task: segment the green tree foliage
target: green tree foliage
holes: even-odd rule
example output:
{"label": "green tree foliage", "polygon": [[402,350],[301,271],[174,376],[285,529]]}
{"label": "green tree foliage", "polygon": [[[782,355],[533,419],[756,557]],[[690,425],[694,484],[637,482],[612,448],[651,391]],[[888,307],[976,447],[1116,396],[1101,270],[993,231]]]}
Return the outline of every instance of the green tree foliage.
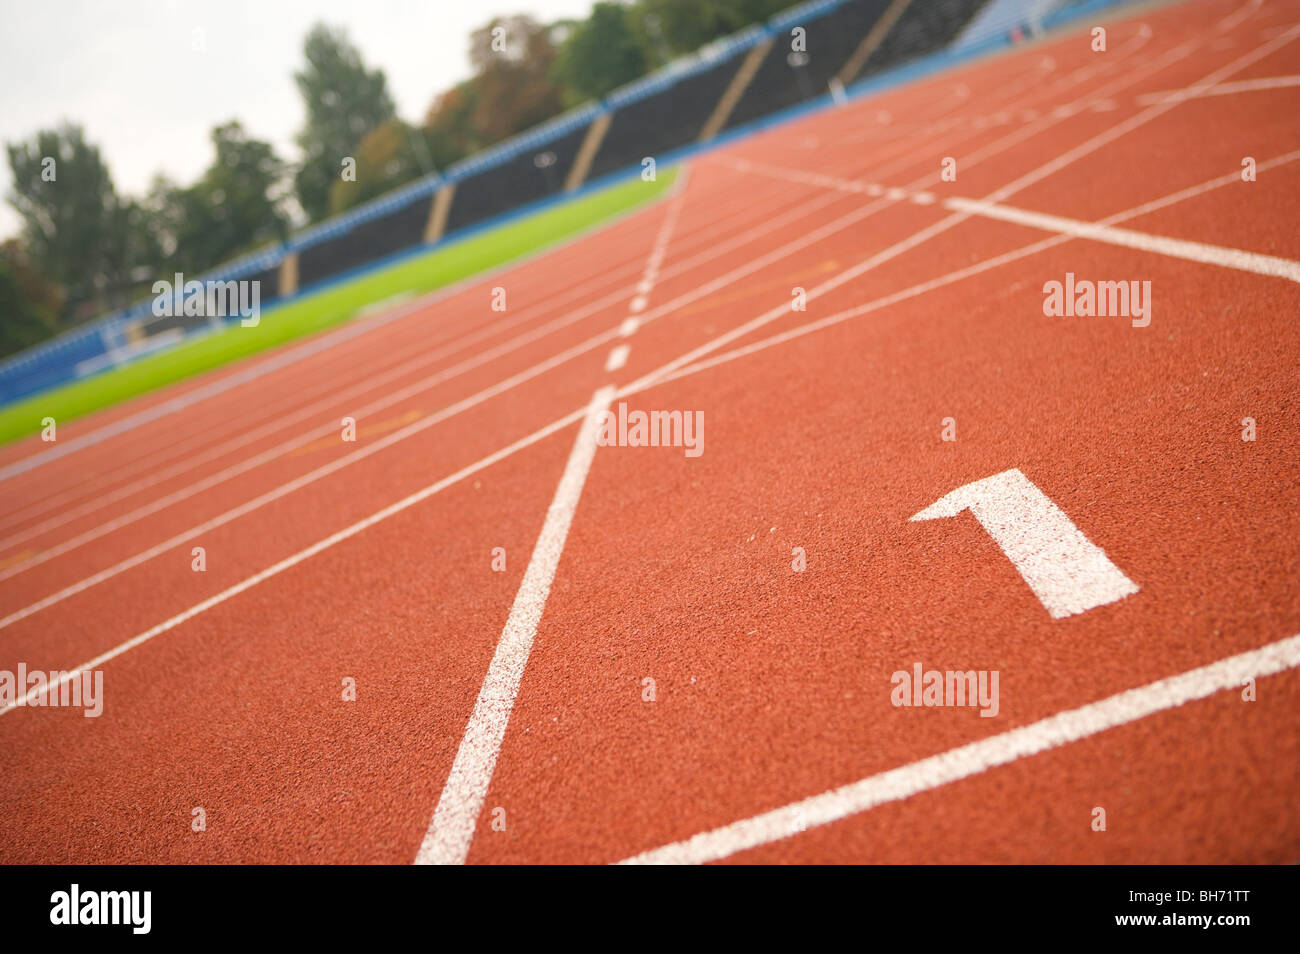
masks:
{"label": "green tree foliage", "polygon": [[117,195],[108,169],[97,148],[86,141],[81,126],[66,124],[56,129],[39,131],[30,141],[6,144],[14,188],[8,200],[23,218],[22,240],[33,267],[65,291],[67,312],[113,302],[113,292],[126,284],[131,233],[132,207]]}
{"label": "green tree foliage", "polygon": [[467,80],[438,96],[429,109],[424,120],[424,128],[430,149],[432,161],[437,169],[443,169],[472,154],[480,148],[481,140],[473,122],[477,101],[477,91],[473,80]]}
{"label": "green tree foliage", "polygon": [[145,208],[153,220],[153,235],[169,269],[198,274],[237,255],[288,236],[288,219],[281,210],[281,185],[287,173],[286,165],[276,156],[270,144],[248,137],[237,120],[214,128],[211,135],[215,153],[214,162],[194,185],[180,189],[157,179]]}
{"label": "green tree foliage", "polygon": [[62,307],[62,297],[58,290],[35,270],[18,241],[12,239],[0,244],[0,317],[0,358],[37,343],[53,335],[58,329],[57,317]]}
{"label": "green tree foliage", "polygon": [[434,170],[426,132],[395,118],[379,125],[366,134],[355,150],[355,181],[348,181],[340,178],[330,187],[330,213],[335,214],[372,199]]}
{"label": "green tree foliage", "polygon": [[331,188],[340,176],[343,158],[351,156],[365,134],[396,115],[382,70],[368,70],[344,31],[319,24],[308,33],[304,45],[306,66],[294,76],[307,111],[307,122],[296,139],[304,155],[296,177],[297,196],[305,212],[313,220],[322,218],[329,210]]}
{"label": "green tree foliage", "polygon": [[653,65],[660,66],[668,59],[690,53],[712,41],[762,21],[793,5],[793,0],[638,0],[630,10],[637,34]]}
{"label": "green tree foliage", "polygon": [[[469,36],[473,76],[436,97],[418,128],[398,120],[383,71],[368,69],[345,32],[319,23],[304,38],[305,65],[294,77],[306,108],[306,122],[296,138],[303,154],[294,179],[268,143],[249,138],[237,121],[213,129],[214,162],[198,181],[185,187],[158,177],[141,201],[118,196],[100,152],[73,123],[37,132],[29,141],[6,144],[14,185],[9,200],[22,216],[22,242],[3,247],[0,264],[0,351],[24,347],[62,327],[145,297],[156,276],[175,270],[196,274],[288,234],[284,206],[291,184],[304,211],[313,221],[351,208],[422,175],[439,170],[590,99],[594,99],[720,37],[766,19],[790,5],[793,0],[597,0],[587,20],[544,24],[525,14],[494,19]],[[356,181],[342,180],[344,157],[356,160]]]}
{"label": "green tree foliage", "polygon": [[490,145],[530,128],[558,114],[564,107],[563,90],[550,74],[557,53],[549,29],[528,15],[516,15],[493,20],[470,35],[470,58],[474,71],[474,100],[471,119],[481,145]]}
{"label": "green tree foliage", "polygon": [[597,99],[645,74],[648,66],[648,56],[628,7],[620,3],[603,0],[595,4],[587,20],[574,24],[559,50],[553,71],[556,79],[565,86],[568,105],[574,105],[590,99]]}

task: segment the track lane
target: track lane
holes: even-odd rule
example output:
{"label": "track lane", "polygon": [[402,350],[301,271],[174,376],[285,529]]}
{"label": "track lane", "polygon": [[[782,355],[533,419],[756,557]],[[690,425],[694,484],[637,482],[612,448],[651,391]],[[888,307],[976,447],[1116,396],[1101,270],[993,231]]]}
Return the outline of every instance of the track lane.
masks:
{"label": "track lane", "polygon": [[[691,793],[699,793],[694,802],[704,806],[700,813],[722,815],[727,808],[735,807],[735,793],[728,789],[720,794],[717,786],[722,778],[728,787],[751,774],[755,780],[747,796],[752,802],[775,799],[791,777],[795,782],[808,781],[818,790],[818,771],[827,768],[821,757],[828,755],[851,779],[861,767],[847,764],[859,753],[841,746],[837,735],[828,742],[827,735],[834,732],[857,732],[862,706],[847,703],[833,710],[840,718],[814,720],[805,711],[791,714],[787,699],[770,694],[755,715],[751,713],[755,668],[773,685],[795,695],[801,686],[810,694],[831,694],[844,678],[818,668],[843,657],[832,651],[845,635],[832,631],[828,645],[827,633],[817,628],[817,619],[800,618],[790,631],[805,636],[774,648],[756,641],[741,641],[730,631],[733,624],[767,620],[775,595],[720,586],[730,572],[754,575],[754,567],[766,564],[744,550],[737,556],[707,538],[715,532],[718,512],[731,524],[739,513],[749,518],[742,533],[750,524],[767,522],[769,499],[778,489],[785,500],[778,531],[795,522],[803,489],[799,486],[811,474],[823,482],[823,499],[831,504],[835,515],[829,530],[819,529],[826,542],[817,548],[823,556],[843,539],[844,530],[859,528],[862,517],[849,509],[856,503],[834,490],[864,479],[864,461],[888,470],[891,456],[897,461],[893,483],[879,496],[892,498],[914,494],[916,477],[909,478],[906,451],[935,453],[934,417],[941,405],[957,401],[962,407],[976,409],[974,441],[983,446],[974,450],[976,464],[991,463],[1000,443],[1015,439],[1029,420],[1037,433],[1040,428],[1061,457],[1097,455],[1114,446],[1128,446],[1134,456],[1143,453],[1160,460],[1176,460],[1179,453],[1186,454],[1188,439],[1208,440],[1203,432],[1179,432],[1168,436],[1170,443],[1159,453],[1151,446],[1151,432],[1164,426],[1170,403],[1156,408],[1127,407],[1121,402],[1086,418],[1086,427],[1100,428],[1107,440],[1092,443],[1077,428],[1070,429],[1080,409],[1071,406],[1067,395],[1056,392],[1055,383],[1063,376],[1062,369],[1085,362],[1091,353],[1085,342],[1130,341],[1112,336],[1118,329],[1101,327],[1077,331],[1068,342],[1059,336],[1034,334],[1034,345],[1046,356],[1042,370],[1025,386],[1025,381],[1006,380],[1006,362],[999,364],[994,360],[999,353],[1017,353],[1011,342],[1016,342],[1017,326],[1002,310],[1041,306],[1041,295],[1031,283],[1024,288],[980,293],[961,285],[935,295],[948,303],[937,305],[933,301],[896,308],[876,322],[852,322],[824,333],[663,387],[676,405],[707,407],[709,449],[694,465],[711,464],[713,479],[706,484],[712,494],[704,503],[693,506],[676,501],[691,499],[681,485],[680,459],[672,462],[642,455],[633,461],[630,449],[605,449],[598,455],[583,509],[561,568],[573,567],[576,576],[567,581],[561,579],[558,592],[574,598],[561,603],[556,621],[544,620],[539,650],[550,647],[549,662],[537,669],[541,656],[532,662],[523,688],[517,720],[508,736],[501,766],[515,766],[490,796],[506,806],[513,823],[510,833],[496,838],[486,832],[477,839],[471,860],[496,860],[503,857],[525,857],[556,840],[553,860],[572,856],[614,861],[621,849],[630,851],[637,847],[628,843],[628,832],[645,823],[647,845],[649,837],[666,827],[694,831],[681,823],[696,820],[696,815],[681,812]],[[1250,351],[1251,336],[1261,329],[1225,324],[1211,293],[1219,289],[1224,301],[1255,302],[1277,297],[1272,293],[1262,293],[1248,282],[1258,280],[1255,276],[1241,276],[1242,284],[1211,285],[1207,293],[1200,283],[1203,279],[1188,271],[1198,267],[1154,259],[1141,267],[1186,285],[1188,299],[1198,307],[1204,298],[1203,313],[1197,312],[1197,328],[1204,334],[1193,340],[1184,334],[1166,352],[1152,350],[1146,364],[1104,345],[1105,367],[1117,381],[1149,377],[1152,363],[1161,367],[1161,361],[1233,357],[1240,363],[1224,367],[1209,398],[1201,397],[1201,404],[1212,404],[1216,409],[1240,398],[1233,383],[1242,380],[1245,368],[1265,369],[1263,394],[1276,394],[1276,384],[1285,375],[1286,355],[1274,354],[1270,372],[1269,356]],[[689,698],[694,709],[686,723],[697,738],[692,751],[696,761],[659,767],[665,773],[678,773],[681,784],[671,798],[656,798],[654,794],[665,782],[661,775],[642,787],[641,775],[654,769],[644,764],[677,745],[681,710],[675,709],[657,722],[648,738],[643,705],[639,700],[639,680],[613,690],[597,680],[595,689],[579,689],[578,681],[593,674],[634,670],[641,657],[625,659],[610,653],[636,655],[649,649],[658,665],[670,664],[670,672],[680,672],[682,681],[668,680],[673,692],[665,693],[664,700],[676,704],[690,691],[685,688],[686,670],[695,674],[701,665],[709,668],[709,689]],[[1295,563],[1288,537],[1256,539],[1272,514],[1250,510],[1261,487],[1275,479],[1281,465],[1275,456],[1259,455],[1250,485],[1242,486],[1237,510],[1220,513],[1214,529],[1236,528],[1233,551],[1215,557],[1222,566],[1232,567],[1234,557],[1240,564],[1264,566],[1279,560]],[[1040,610],[1013,572],[973,581],[965,563],[976,559],[988,547],[978,548],[978,537],[972,540],[956,563],[942,560],[927,569],[948,572],[946,594],[974,586],[982,601],[989,586],[998,594],[997,605]],[[1129,531],[1134,518],[1130,512],[1116,512],[1115,505],[1096,513],[1097,500],[1110,498],[1113,491],[1123,489],[1103,486],[1107,467],[1096,465],[1081,478],[1075,464],[1044,452],[1044,462],[1091,507],[1088,531],[1099,524]],[[243,751],[260,753],[270,762],[272,791],[286,793],[291,778],[288,753],[307,754],[313,751],[301,741],[311,730],[305,723],[295,729],[297,744],[290,739],[265,739],[257,727],[242,733]],[[1108,664],[1103,652],[1118,638],[1114,632],[1069,648],[1063,657],[1067,673],[1087,674],[1090,691],[1103,679],[1117,678],[1113,662]],[[270,819],[254,822],[254,812],[244,810],[240,819],[253,829],[278,833],[266,843],[275,843],[279,857],[301,857],[311,832],[288,813],[284,819],[279,810]],[[989,605],[986,613],[971,617],[969,605],[950,596],[949,616],[944,618],[954,631],[939,648],[957,645],[957,638],[965,638],[967,626],[991,639],[1000,626],[1005,627],[1005,612]],[[1271,588],[1269,579],[1245,579],[1274,604],[1266,605],[1262,616],[1247,612],[1230,638],[1243,639],[1259,623],[1290,620],[1295,609]],[[1053,249],[1053,255],[1063,255],[1059,262],[1084,260],[1097,266],[1133,268],[1131,253],[1092,248],[1081,254],[1078,248]],[[187,632],[172,642],[156,639],[142,655],[124,657],[111,665],[142,664],[148,653],[177,652],[176,660],[187,666],[181,646],[202,622],[186,624]],[[1018,660],[1015,672],[1030,673],[1039,662],[1031,626],[1016,634],[1011,659]],[[588,709],[614,693],[622,704],[624,693],[634,701],[639,724],[626,727],[625,720],[609,719],[610,713],[623,714],[616,708],[600,713],[601,718],[588,714]],[[1174,647],[1172,656],[1162,644],[1156,657],[1138,659],[1138,667],[1185,664],[1205,648],[1199,644]],[[864,613],[874,613],[878,609],[869,603],[867,606],[843,606],[844,600],[833,595],[853,591],[842,586],[812,605],[824,612],[849,612],[854,623],[860,625]],[[764,747],[755,747],[757,754],[747,753],[732,763],[717,756],[712,747],[733,748],[737,742],[736,724],[746,728],[739,734],[762,738]],[[1241,462],[1212,454],[1204,477],[1206,501],[1216,504],[1214,473],[1235,473]],[[683,641],[680,635],[697,627],[700,619],[720,616],[729,624],[724,634],[709,633],[715,641]],[[140,836],[184,854],[194,849],[161,825],[147,826]],[[425,742],[445,752],[449,744],[453,750],[458,731],[454,715],[442,717],[441,729]],[[325,766],[310,766],[301,804],[319,805],[322,800],[316,788],[324,783]],[[644,592],[647,585],[672,595],[664,605],[638,605],[629,601],[626,594]],[[245,776],[229,793],[235,804],[250,805],[258,798],[267,803]],[[1079,675],[1068,678],[1065,685],[1048,686],[1061,699],[1062,707],[1078,703]],[[934,654],[926,632],[895,635],[906,646],[928,654],[918,658],[928,659]],[[824,398],[823,413],[791,420],[791,410],[806,402],[809,393],[816,399]],[[949,367],[925,370],[922,374],[904,374],[899,369],[904,366],[933,360],[934,355],[948,356]],[[646,614],[646,626],[657,627],[631,635],[617,630],[629,613]],[[604,805],[604,810],[575,818],[565,796],[577,786],[581,806]],[[356,833],[341,838],[334,857],[376,857],[358,852]],[[1254,840],[1260,815],[1248,811],[1234,831]],[[858,574],[879,564],[853,561],[847,553],[840,558],[839,572]],[[1215,789],[1213,812],[1241,808],[1230,793]],[[118,813],[131,800],[133,783],[129,779],[118,779]],[[631,359],[638,360],[638,351],[655,353],[661,348],[638,332]],[[719,494],[714,486],[739,483],[743,489],[760,482],[762,496],[724,490]],[[917,758],[916,737],[898,738],[902,758]],[[1119,556],[1107,545],[1107,552],[1123,565],[1130,557],[1150,556],[1149,548],[1136,548]],[[554,475],[536,474],[536,492],[545,497],[553,485]],[[728,436],[728,421],[735,428],[735,435],[752,434],[754,425],[776,422],[776,431],[764,426],[759,438]],[[469,682],[471,694],[477,690],[476,677],[441,673],[458,687]],[[606,478],[606,484],[598,491],[595,484],[604,466],[623,468],[615,476],[623,479]],[[237,843],[250,850],[252,836],[226,842],[218,851],[229,857]],[[266,620],[276,619],[279,603],[257,599]],[[284,661],[285,648],[275,645],[266,661],[273,670]],[[556,436],[547,443],[561,458],[572,438]],[[550,828],[557,817],[569,825],[567,843]],[[538,779],[543,788],[514,787],[520,774]],[[835,449],[829,466],[821,457],[808,454],[808,448]],[[617,559],[627,565],[620,567],[606,553],[611,539],[621,542]],[[880,566],[879,578],[892,584],[898,571],[894,566]],[[459,661],[479,672],[486,666],[486,655],[479,655],[477,663],[466,656]],[[950,726],[937,728],[939,742],[961,737]],[[366,814],[371,826],[361,825],[362,830],[382,827],[388,816]],[[693,513],[706,515],[683,532],[678,520]],[[410,820],[413,811],[402,795],[395,815]],[[915,381],[925,380],[927,390],[938,386],[938,394],[913,394]],[[1088,400],[1100,403],[1110,395],[1103,382]],[[580,613],[579,622],[587,627],[564,627],[565,614]],[[262,711],[280,711],[266,694],[259,696]],[[733,447],[732,456],[716,461],[714,447]],[[866,434],[862,424],[863,406],[870,408],[872,427]],[[278,809],[300,804],[283,796],[270,803]],[[1141,489],[1141,474],[1127,477],[1127,490]],[[971,432],[963,426],[961,451],[970,451]],[[583,532],[592,552],[572,549]],[[1185,391],[1171,388],[1167,403],[1184,400]],[[507,469],[523,464],[531,451],[500,466]],[[487,645],[486,654],[495,638],[489,626],[480,631]],[[1013,418],[985,433],[989,418]],[[692,587],[684,589],[679,584],[684,562]],[[767,557],[788,567],[788,554],[773,553]],[[951,810],[959,816],[972,810],[959,800]],[[13,715],[29,716],[35,713],[17,713],[0,720],[0,734],[10,730],[6,723]],[[1160,554],[1173,571],[1178,553]],[[1176,632],[1158,625],[1150,627],[1156,643],[1161,632]],[[1186,579],[1169,585],[1196,589],[1197,583]],[[617,745],[612,750],[602,748],[602,742],[616,735]],[[532,793],[547,791],[547,803],[540,806]],[[367,584],[366,591],[380,594],[378,578]],[[969,458],[961,458],[970,467],[962,472],[980,477]],[[871,542],[887,541],[883,524]],[[620,761],[618,754],[627,747],[633,762]],[[559,707],[563,707],[563,722],[546,723],[546,717],[558,718]],[[183,717],[187,710],[183,704],[167,710]],[[931,455],[924,467],[944,469]],[[302,565],[303,576],[285,577],[302,583],[307,569],[315,564]],[[691,592],[704,593],[702,603],[691,603]],[[1006,654],[998,642],[990,642],[991,652]],[[900,614],[921,600],[903,601]],[[794,433],[798,425],[812,423],[812,430]],[[236,626],[247,626],[247,617],[234,617]],[[872,752],[870,757],[884,760],[889,752]],[[861,355],[875,355],[865,370]],[[1092,382],[1095,371],[1074,378]],[[586,763],[586,774],[580,778],[574,769]],[[786,742],[795,747],[796,761],[792,762]],[[545,504],[534,505],[538,523]],[[969,650],[962,648],[960,664],[969,659]],[[456,594],[474,587],[464,580]],[[396,770],[401,779],[411,781],[412,774]],[[1165,596],[1171,604],[1181,594],[1171,592]],[[733,687],[730,693],[718,693],[713,687]],[[639,374],[639,367],[629,364],[628,375]],[[925,716],[946,716],[948,713],[908,713]],[[376,800],[382,797],[378,789],[367,789]],[[718,762],[715,772],[706,771],[711,760]],[[1095,612],[1121,611],[1125,604]],[[226,756],[225,765],[237,765],[237,759]],[[1285,523],[1275,531],[1281,535],[1290,529]],[[525,548],[534,536],[522,533]],[[1041,705],[1036,689],[1030,704]],[[511,845],[503,855],[501,843],[508,839]],[[865,392],[860,404],[849,397]],[[1233,438],[1232,427],[1224,428],[1227,440]],[[1225,775],[1216,760],[1216,778]],[[1176,831],[1166,832],[1166,842],[1177,836]],[[942,250],[948,258],[959,246]],[[1043,408],[1044,394],[1055,398]],[[1123,426],[1109,424],[1118,414]],[[712,422],[723,421],[721,435]],[[766,738],[761,729],[776,726]],[[1140,342],[1144,348],[1153,348],[1153,341]],[[619,822],[613,831],[608,825],[613,818]],[[896,726],[893,730],[899,737],[907,734]],[[302,589],[315,592],[310,580]],[[663,815],[675,813],[667,826]],[[1171,383],[1182,384],[1184,380],[1171,376]],[[1132,678],[1132,670],[1123,671],[1123,678]],[[588,514],[587,503],[599,508]],[[919,507],[930,500],[911,501]],[[620,526],[632,524],[628,531],[619,531]],[[1294,446],[1289,436],[1281,444]],[[899,494],[899,479],[907,493]],[[682,620],[675,631],[670,622]],[[332,819],[342,817],[341,812],[329,814]],[[638,560],[635,547],[645,552]],[[943,472],[955,480],[960,474]],[[801,839],[790,840],[785,845],[798,844]],[[754,312],[749,308],[743,314],[749,318]],[[382,618],[401,611],[388,610]],[[1146,431],[1136,422],[1147,421]],[[32,821],[37,828],[43,826],[39,819]],[[141,762],[142,767],[155,764],[154,761]],[[26,843],[30,849],[40,838]],[[1167,522],[1170,514],[1158,514]],[[770,847],[779,854],[781,845]],[[649,514],[648,522],[637,517]],[[654,641],[654,632],[664,637]],[[1018,415],[1004,409],[1016,408]]]}

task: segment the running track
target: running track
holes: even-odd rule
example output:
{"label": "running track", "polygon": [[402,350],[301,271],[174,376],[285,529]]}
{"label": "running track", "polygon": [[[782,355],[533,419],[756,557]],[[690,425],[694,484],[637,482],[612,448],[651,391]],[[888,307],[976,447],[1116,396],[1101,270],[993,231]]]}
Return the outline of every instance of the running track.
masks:
{"label": "running track", "polygon": [[[1295,318],[1300,310],[1300,86],[1271,80],[1300,75],[1300,2],[1190,2],[1109,21],[1106,53],[1091,50],[1088,27],[930,80],[813,115],[697,157],[668,198],[508,270],[60,428],[57,454],[35,439],[0,449],[0,669],[103,669],[105,713],[14,706],[0,712],[0,860],[8,862],[615,862],[620,860],[786,862],[1280,862],[1300,858],[1300,472]],[[1013,516],[911,518],[959,488],[1017,469],[1099,553],[1053,596],[1008,559],[1044,560]],[[703,411],[703,450],[596,446],[597,411],[623,400],[633,409]],[[1082,279],[1150,281],[1153,319],[1044,317],[1043,285],[1070,272]],[[923,668],[1000,672],[1000,711],[893,706],[891,673]],[[1110,594],[1082,612],[1049,611],[1093,584]],[[492,287],[507,289],[507,311],[489,310]],[[357,419],[357,441],[340,439],[342,417]],[[1241,181],[1242,157],[1256,159],[1257,181]],[[941,181],[941,158],[956,158],[956,181]],[[791,310],[793,287],[806,289],[807,310]]]}

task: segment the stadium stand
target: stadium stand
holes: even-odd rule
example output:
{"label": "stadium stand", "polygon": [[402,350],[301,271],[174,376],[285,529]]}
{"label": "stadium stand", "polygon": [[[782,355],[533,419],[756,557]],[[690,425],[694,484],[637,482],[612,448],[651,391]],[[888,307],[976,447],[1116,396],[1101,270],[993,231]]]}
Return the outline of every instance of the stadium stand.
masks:
{"label": "stadium stand", "polygon": [[859,77],[886,69],[932,50],[946,46],[971,20],[984,4],[986,0],[913,0],[867,61]]}
{"label": "stadium stand", "polygon": [[[742,126],[775,112],[824,94],[828,84],[886,9],[889,0],[851,0],[814,21],[787,14],[774,26],[779,35],[733,112],[726,128]],[[792,51],[790,30],[801,26],[806,32],[806,53]],[[932,0],[917,0],[924,4]]]}
{"label": "stadium stand", "polygon": [[[428,212],[427,202],[413,201],[383,215],[363,222],[334,239],[302,248],[298,254],[299,284],[306,286],[421,243]],[[277,288],[273,282],[269,287]]]}
{"label": "stadium stand", "polygon": [[592,164],[590,175],[597,178],[628,166],[639,165],[643,157],[660,155],[695,142],[738,66],[737,57],[730,57],[713,66],[687,76],[656,95],[624,102],[615,95],[608,101],[613,111],[610,128]]}
{"label": "stadium stand", "polygon": [[589,124],[583,124],[535,151],[528,150],[500,165],[485,170],[458,183],[456,193],[450,208],[447,229],[452,232],[554,194],[563,189],[566,172],[577,156]]}

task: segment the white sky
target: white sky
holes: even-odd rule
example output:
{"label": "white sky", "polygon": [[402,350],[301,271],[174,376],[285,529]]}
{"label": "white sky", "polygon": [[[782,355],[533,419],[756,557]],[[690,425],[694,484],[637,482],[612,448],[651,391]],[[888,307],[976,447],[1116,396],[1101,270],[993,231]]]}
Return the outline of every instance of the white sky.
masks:
{"label": "white sky", "polygon": [[[401,118],[420,120],[436,94],[469,75],[468,33],[497,15],[527,11],[543,21],[585,16],[594,0],[209,0],[0,0],[0,143],[24,139],[64,118],[82,123],[89,140],[99,146],[120,193],[141,196],[158,170],[183,184],[194,180],[213,159],[208,135],[213,126],[236,117],[253,136],[272,142],[281,158],[297,159],[293,138],[305,118],[292,73],[302,65],[302,40],[317,20],[346,27],[369,68],[382,67]],[[0,201],[0,239],[18,233],[21,221],[7,201]],[[0,153],[0,195],[6,198],[12,188],[7,159]],[[195,31],[202,31],[203,50],[194,50]]]}

